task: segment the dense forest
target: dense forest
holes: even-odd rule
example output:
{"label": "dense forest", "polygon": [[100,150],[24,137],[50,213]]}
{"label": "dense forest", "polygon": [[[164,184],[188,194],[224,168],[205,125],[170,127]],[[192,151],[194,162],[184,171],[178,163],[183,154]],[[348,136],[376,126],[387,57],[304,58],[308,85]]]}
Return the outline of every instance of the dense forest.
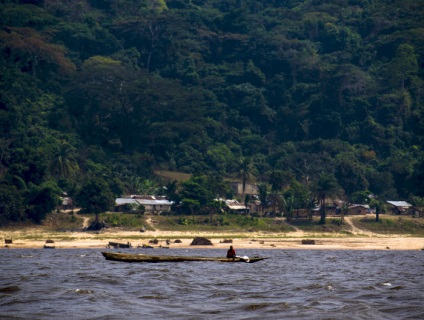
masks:
{"label": "dense forest", "polygon": [[[216,196],[230,196],[223,180],[231,178],[258,183],[262,199],[272,193],[284,193],[286,208],[306,207],[311,195],[327,196],[337,191],[338,197],[350,201],[366,201],[366,195],[372,194],[382,200],[422,200],[424,196],[424,0],[67,0],[0,0],[0,222],[30,219],[39,223],[56,205],[60,194],[66,192],[78,201],[91,203],[92,211],[107,209],[114,203],[108,200],[126,193],[172,193],[176,201],[193,198],[203,205]],[[166,182],[156,179],[155,170],[175,171],[193,174],[193,179],[184,183]]]}

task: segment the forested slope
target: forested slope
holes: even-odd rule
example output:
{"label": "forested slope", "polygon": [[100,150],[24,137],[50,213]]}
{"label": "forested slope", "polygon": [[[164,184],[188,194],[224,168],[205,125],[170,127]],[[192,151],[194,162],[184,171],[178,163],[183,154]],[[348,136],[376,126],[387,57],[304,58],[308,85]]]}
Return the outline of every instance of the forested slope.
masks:
{"label": "forested slope", "polygon": [[324,175],[335,178],[347,199],[357,192],[372,192],[384,200],[406,199],[412,195],[424,197],[424,101],[424,0],[308,0],[304,1],[252,0],[20,0],[1,0],[0,15],[0,123],[0,214],[4,220],[29,218],[39,221],[55,204],[54,195],[64,191],[75,196],[88,182],[115,195],[136,191],[137,180],[153,180],[152,171],[159,169],[213,176],[219,179],[248,173],[259,182],[269,182],[274,193],[298,184],[309,190]]}

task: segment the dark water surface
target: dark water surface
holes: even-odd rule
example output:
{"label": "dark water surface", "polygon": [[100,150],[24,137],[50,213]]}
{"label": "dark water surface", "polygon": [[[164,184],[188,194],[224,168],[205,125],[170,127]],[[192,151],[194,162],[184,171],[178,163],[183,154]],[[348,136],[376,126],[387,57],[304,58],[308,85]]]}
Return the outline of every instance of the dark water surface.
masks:
{"label": "dark water surface", "polygon": [[[127,263],[106,261],[101,255],[101,249],[59,249],[49,250],[5,249],[0,251],[1,262],[0,285],[0,319],[424,319],[424,251],[354,251],[288,250],[238,250],[241,255],[265,255],[273,258],[253,264],[239,263],[195,262],[150,264],[146,263]],[[222,250],[208,249],[154,249],[144,253],[217,256],[225,254]],[[131,249],[124,252],[144,252],[139,249]]]}

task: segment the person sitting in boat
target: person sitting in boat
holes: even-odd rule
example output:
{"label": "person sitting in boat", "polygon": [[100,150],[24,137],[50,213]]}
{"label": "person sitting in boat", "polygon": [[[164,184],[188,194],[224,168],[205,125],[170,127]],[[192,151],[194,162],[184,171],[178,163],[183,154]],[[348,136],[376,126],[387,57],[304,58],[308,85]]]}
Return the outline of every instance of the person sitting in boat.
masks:
{"label": "person sitting in boat", "polygon": [[236,256],[236,253],[234,248],[232,247],[234,246],[230,246],[229,250],[227,252],[227,258],[233,258],[233,260]]}

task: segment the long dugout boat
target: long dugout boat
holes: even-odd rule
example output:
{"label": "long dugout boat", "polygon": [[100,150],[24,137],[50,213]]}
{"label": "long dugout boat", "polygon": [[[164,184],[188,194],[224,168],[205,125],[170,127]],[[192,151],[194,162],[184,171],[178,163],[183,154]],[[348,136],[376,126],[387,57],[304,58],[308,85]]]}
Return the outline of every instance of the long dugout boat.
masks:
{"label": "long dugout boat", "polygon": [[106,259],[107,260],[125,262],[144,262],[151,263],[174,262],[204,261],[221,262],[235,262],[254,263],[268,258],[265,257],[250,257],[250,258],[246,256],[233,258],[213,257],[186,256],[159,255],[132,254],[125,253],[105,252],[101,252]]}

